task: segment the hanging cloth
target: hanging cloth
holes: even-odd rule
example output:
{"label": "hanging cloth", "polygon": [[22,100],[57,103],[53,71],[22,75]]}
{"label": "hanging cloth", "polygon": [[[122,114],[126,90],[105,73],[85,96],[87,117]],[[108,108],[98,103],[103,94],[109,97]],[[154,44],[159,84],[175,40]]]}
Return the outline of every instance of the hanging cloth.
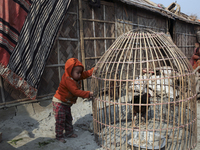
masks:
{"label": "hanging cloth", "polygon": [[46,62],[54,43],[56,36],[69,6],[71,0],[43,0],[41,1],[33,1],[30,7],[30,11],[29,11],[22,28],[20,34],[17,44],[14,48],[10,55],[9,61],[7,65],[2,63],[1,62],[0,69],[0,75],[12,85],[17,89],[21,90],[26,96],[32,99],[36,99],[38,85],[44,70]]}

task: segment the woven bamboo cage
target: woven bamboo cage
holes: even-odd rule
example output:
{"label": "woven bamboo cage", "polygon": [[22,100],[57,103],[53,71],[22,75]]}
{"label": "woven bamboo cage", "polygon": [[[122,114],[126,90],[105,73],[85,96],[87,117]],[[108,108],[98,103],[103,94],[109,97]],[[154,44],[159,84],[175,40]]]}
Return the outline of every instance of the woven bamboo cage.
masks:
{"label": "woven bamboo cage", "polygon": [[92,79],[92,88],[94,93],[93,106],[93,120],[95,139],[97,143],[101,145],[105,149],[115,149],[119,150],[132,149],[162,149],[178,150],[189,149],[195,147],[197,140],[197,110],[196,103],[195,76],[192,67],[184,54],[180,51],[167,34],[159,33],[146,29],[134,29],[118,37],[96,64]]}

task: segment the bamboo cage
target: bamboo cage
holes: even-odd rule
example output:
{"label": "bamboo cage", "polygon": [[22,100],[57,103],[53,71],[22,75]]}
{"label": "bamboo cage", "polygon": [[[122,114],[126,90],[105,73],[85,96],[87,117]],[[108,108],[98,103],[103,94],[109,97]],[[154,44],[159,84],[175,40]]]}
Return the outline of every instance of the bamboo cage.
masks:
{"label": "bamboo cage", "polygon": [[146,149],[162,150],[166,149],[173,150],[181,150],[195,148],[197,140],[197,117],[195,75],[191,66],[187,58],[178,48],[167,34],[155,32],[148,29],[134,29],[118,37],[96,64],[92,79],[92,91],[94,92],[93,107],[93,120],[95,141],[105,149],[127,150]]}

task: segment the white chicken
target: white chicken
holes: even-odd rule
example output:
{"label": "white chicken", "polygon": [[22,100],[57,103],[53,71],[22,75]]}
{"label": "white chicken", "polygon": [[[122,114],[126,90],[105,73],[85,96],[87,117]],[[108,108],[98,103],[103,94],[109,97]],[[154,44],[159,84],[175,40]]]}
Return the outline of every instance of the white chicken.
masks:
{"label": "white chicken", "polygon": [[[173,87],[175,81],[175,86],[177,83],[175,78],[174,80],[173,74],[173,70],[171,67],[167,66],[165,67],[161,67],[159,73],[160,74],[155,74],[151,73],[149,74],[145,74],[139,78],[138,76],[134,82],[134,86],[133,87],[133,83],[128,87],[134,89],[134,95],[139,95],[141,91],[141,93],[147,93],[147,89],[150,95],[154,97],[161,97],[161,96],[165,97],[176,98],[178,95],[178,91],[177,87]],[[177,72],[176,75],[178,75]]]}

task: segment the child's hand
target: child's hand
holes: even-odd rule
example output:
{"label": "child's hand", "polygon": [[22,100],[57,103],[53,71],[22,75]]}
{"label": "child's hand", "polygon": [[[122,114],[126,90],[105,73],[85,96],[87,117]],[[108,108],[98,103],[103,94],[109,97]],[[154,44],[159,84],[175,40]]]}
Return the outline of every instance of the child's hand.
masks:
{"label": "child's hand", "polygon": [[93,73],[97,73],[96,72],[98,68],[98,67],[95,66],[93,72]]}
{"label": "child's hand", "polygon": [[90,98],[94,97],[93,96],[93,92],[90,92]]}

